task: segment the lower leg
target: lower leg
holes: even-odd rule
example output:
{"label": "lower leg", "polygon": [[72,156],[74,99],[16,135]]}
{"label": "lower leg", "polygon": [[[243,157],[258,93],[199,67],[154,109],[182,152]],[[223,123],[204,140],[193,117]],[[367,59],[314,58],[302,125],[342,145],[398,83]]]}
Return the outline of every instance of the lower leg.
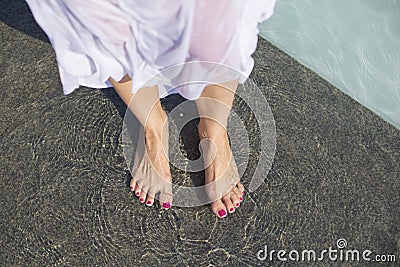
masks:
{"label": "lower leg", "polygon": [[125,75],[119,82],[110,77],[109,80],[117,93],[143,126],[148,129],[154,128],[158,125],[162,124],[166,118],[165,112],[162,108],[159,100],[159,96],[158,91],[156,86],[152,87],[142,88],[135,94],[132,93],[132,81],[129,76]]}

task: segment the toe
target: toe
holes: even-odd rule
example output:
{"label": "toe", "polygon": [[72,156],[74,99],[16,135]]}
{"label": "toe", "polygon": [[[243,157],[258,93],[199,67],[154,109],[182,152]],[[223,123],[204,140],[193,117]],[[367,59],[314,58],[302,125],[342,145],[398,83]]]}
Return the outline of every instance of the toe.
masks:
{"label": "toe", "polygon": [[226,210],[228,210],[229,213],[233,213],[235,211],[234,204],[232,202],[229,194],[226,195],[222,197],[222,201],[225,206]]}
{"label": "toe", "polygon": [[135,190],[134,188],[135,194],[138,198],[139,197],[141,193],[141,186],[140,188],[139,184],[136,183]]}
{"label": "toe", "polygon": [[222,218],[226,217],[227,214],[226,207],[222,201],[220,200],[215,200],[211,205],[211,207],[213,211],[218,217]]}
{"label": "toe", "polygon": [[147,190],[144,188],[142,188],[142,189],[139,196],[139,202],[144,203],[147,196]]}
{"label": "toe", "polygon": [[168,191],[162,191],[160,194],[160,204],[163,208],[168,209],[171,207],[172,203],[172,193]]}
{"label": "toe", "polygon": [[235,194],[238,199],[239,197],[240,203],[243,199],[243,195],[241,191],[236,187],[235,186],[232,190],[232,194],[233,193]]}
{"label": "toe", "polygon": [[148,206],[152,206],[154,202],[154,200],[155,192],[151,190],[150,189],[147,195],[146,202],[147,207]]}
{"label": "toe", "polygon": [[241,203],[240,199],[234,191],[232,189],[230,196],[230,198],[235,208],[239,207],[240,205],[240,201]]}
{"label": "toe", "polygon": [[134,192],[135,190],[136,185],[136,181],[133,179],[131,179],[130,184],[130,191]]}
{"label": "toe", "polygon": [[243,195],[244,195],[245,189],[242,183],[240,182],[238,182],[237,185],[237,187],[242,194]]}

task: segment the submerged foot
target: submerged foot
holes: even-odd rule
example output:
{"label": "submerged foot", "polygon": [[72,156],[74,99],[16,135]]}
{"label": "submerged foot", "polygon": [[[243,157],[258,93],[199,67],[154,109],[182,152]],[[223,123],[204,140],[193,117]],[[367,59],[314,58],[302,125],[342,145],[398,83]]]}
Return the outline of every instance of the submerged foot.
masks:
{"label": "submerged foot", "polygon": [[[159,192],[159,202],[162,207],[168,209],[171,207],[172,199],[172,191],[171,176],[168,157],[168,127],[166,121],[166,115],[163,110],[162,113],[157,115],[153,121],[141,129],[138,145],[136,150],[132,172],[132,178],[130,184],[131,191],[135,193],[141,203],[144,203],[148,206],[153,206],[155,197]],[[153,120],[150,116],[149,120]]]}
{"label": "submerged foot", "polygon": [[240,183],[240,179],[230,146],[228,136],[225,128],[215,121],[201,118],[198,128],[200,139],[200,144],[202,149],[205,165],[205,175],[206,191],[212,203],[211,204],[212,211],[220,218],[226,217],[227,213],[233,213],[240,205],[243,199],[244,191],[244,186]]}

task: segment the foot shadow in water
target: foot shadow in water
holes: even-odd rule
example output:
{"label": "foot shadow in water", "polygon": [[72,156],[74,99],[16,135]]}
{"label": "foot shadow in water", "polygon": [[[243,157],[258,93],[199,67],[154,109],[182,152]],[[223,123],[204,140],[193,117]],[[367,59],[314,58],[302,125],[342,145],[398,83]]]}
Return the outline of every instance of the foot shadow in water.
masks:
{"label": "foot shadow in water", "polygon": [[[179,152],[189,161],[194,161],[201,158],[201,154],[199,148],[200,141],[197,128],[199,121],[197,109],[195,102],[184,98],[178,94],[174,94],[160,100],[165,110],[170,116],[170,134],[174,134],[179,135],[179,147],[177,151],[176,147],[175,151]],[[187,172],[186,176],[189,176],[191,184],[188,186],[195,186],[193,187],[203,186],[205,182],[204,179],[204,170],[200,171]],[[187,121],[189,122],[184,123],[186,113],[191,113],[188,115],[196,118]],[[177,129],[177,125],[183,125],[184,125],[181,130]],[[200,169],[203,169],[204,165],[201,160]],[[174,169],[180,171],[175,166],[171,166],[171,170]],[[186,101],[185,106],[180,106],[180,105]],[[171,152],[175,149],[170,148]],[[171,120],[173,121],[171,125]]]}
{"label": "foot shadow in water", "polygon": [[[173,153],[181,153],[190,161],[195,160],[200,158],[199,143],[200,141],[197,132],[198,119],[195,119],[188,122],[182,129],[179,137],[180,143],[180,147],[172,147],[170,144],[170,158],[174,157]],[[137,146],[140,128],[141,127],[139,122],[112,88],[101,89],[102,94],[111,101],[123,119],[130,122],[126,124],[126,130],[132,142],[128,145],[133,148],[127,153],[134,153]],[[204,170],[196,172],[187,172],[171,164],[170,165],[174,185],[181,185],[194,187],[203,186],[205,182]],[[168,115],[179,105],[188,100],[177,94],[173,94],[161,99],[161,104]],[[176,117],[176,112],[172,112],[173,115],[170,119],[170,139],[173,134],[178,134],[174,121],[180,119]],[[129,171],[126,172],[126,185],[128,189],[130,185],[131,175]],[[189,105],[195,105],[194,101],[190,101]],[[204,198],[204,195],[199,195],[198,198]],[[133,162],[130,162],[130,168],[132,168]]]}

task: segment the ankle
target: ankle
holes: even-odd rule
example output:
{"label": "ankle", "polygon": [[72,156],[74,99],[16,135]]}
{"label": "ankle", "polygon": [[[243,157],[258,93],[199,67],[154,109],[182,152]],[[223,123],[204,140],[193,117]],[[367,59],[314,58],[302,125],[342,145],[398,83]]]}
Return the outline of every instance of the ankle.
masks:
{"label": "ankle", "polygon": [[146,127],[144,131],[146,140],[160,141],[162,137],[162,130],[154,127],[148,128]]}
{"label": "ankle", "polygon": [[214,120],[207,118],[201,118],[199,123],[198,126],[198,131],[200,139],[208,138],[213,139],[218,139],[222,138],[226,139],[227,137],[226,127],[220,123]]}
{"label": "ankle", "polygon": [[168,127],[168,121],[167,123],[168,118],[164,110],[160,107],[152,111],[149,116],[145,122],[143,126],[145,130],[145,132],[147,132],[150,134],[154,134],[158,133],[160,136],[163,130],[167,130],[166,127]]}

